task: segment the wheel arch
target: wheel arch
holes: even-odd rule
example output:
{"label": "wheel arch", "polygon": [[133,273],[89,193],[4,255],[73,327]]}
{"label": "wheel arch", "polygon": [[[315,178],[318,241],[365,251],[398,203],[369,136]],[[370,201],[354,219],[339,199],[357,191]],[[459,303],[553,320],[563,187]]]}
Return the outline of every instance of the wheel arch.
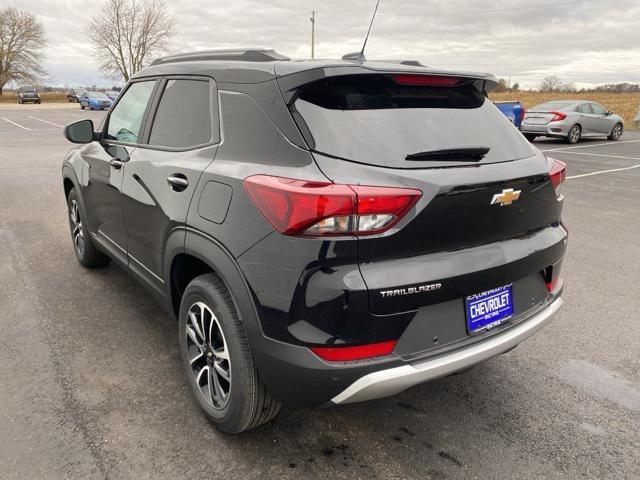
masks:
{"label": "wheel arch", "polygon": [[75,188],[79,195],[81,190],[77,176],[75,171],[73,167],[68,164],[64,164],[62,170],[63,184],[65,199],[68,199],[69,194],[71,189]]}
{"label": "wheel arch", "polygon": [[179,315],[180,302],[185,289],[189,282],[198,276],[207,273],[214,273],[221,279],[231,296],[239,316],[245,326],[252,345],[256,344],[262,337],[262,329],[258,319],[257,311],[251,290],[238,264],[233,256],[222,244],[212,237],[195,229],[185,227],[184,249],[171,256],[169,271],[170,293],[171,307],[177,319]]}

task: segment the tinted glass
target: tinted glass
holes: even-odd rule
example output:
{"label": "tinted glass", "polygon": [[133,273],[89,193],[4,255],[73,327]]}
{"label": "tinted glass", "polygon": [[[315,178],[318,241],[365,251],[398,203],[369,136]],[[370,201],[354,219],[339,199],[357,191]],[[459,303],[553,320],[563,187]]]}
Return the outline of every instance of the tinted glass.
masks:
{"label": "tinted glass", "polygon": [[605,108],[600,105],[596,103],[591,103],[591,108],[594,114],[604,115],[607,111]]}
{"label": "tinted glass", "polygon": [[530,109],[530,111],[545,111],[558,110],[565,109],[571,106],[574,102],[567,102],[555,101],[553,102],[549,102],[538,105]]}
{"label": "tinted glass", "polygon": [[154,87],[155,81],[147,81],[133,83],[124,94],[109,117],[106,138],[120,141],[136,143],[139,139],[141,125],[145,110]]}
{"label": "tinted glass", "polygon": [[[532,147],[509,122],[496,106],[472,85],[446,87],[415,85],[398,85],[389,78],[377,75],[331,77],[303,87],[291,108],[293,115],[305,136],[316,151],[356,162],[399,168],[419,168],[442,166],[443,162],[416,159],[416,154],[461,149],[490,149],[481,163],[501,162],[533,155]],[[450,162],[457,163],[457,158],[450,158]]]}
{"label": "tinted glass", "polygon": [[581,113],[586,114],[590,114],[592,113],[590,108],[589,105],[590,104],[583,104],[576,107],[575,111]]}
{"label": "tinted glass", "polygon": [[190,80],[171,80],[167,83],[157,110],[154,120],[149,141],[151,145],[175,148],[186,148],[209,143],[212,138],[210,98],[210,86],[208,81]]}

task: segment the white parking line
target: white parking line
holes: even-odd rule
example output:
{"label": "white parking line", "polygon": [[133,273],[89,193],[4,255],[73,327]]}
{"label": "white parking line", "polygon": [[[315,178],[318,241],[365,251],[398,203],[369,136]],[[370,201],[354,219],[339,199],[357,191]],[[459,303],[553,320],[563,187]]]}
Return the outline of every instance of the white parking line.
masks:
{"label": "white parking line", "polygon": [[568,176],[567,179],[572,179],[585,177],[607,173],[622,171],[629,170],[637,168],[640,168],[640,164],[637,164],[632,166],[614,169],[592,172],[584,174],[576,175],[572,176]]}
{"label": "white parking line", "polygon": [[606,145],[611,145],[611,146],[619,144],[628,143],[635,143],[640,142],[640,140],[629,140],[625,141],[609,142],[594,143],[582,145],[577,146],[563,147],[552,149],[547,149],[545,150],[539,149],[543,152],[550,152],[566,150],[570,149],[585,148],[596,147]]}
{"label": "white parking line", "polygon": [[10,123],[20,128],[25,130],[29,131],[32,129],[23,126],[5,117],[0,117],[1,118],[9,123]]}
{"label": "white parking line", "polygon": [[612,155],[600,154],[581,152],[560,152],[560,153],[568,155],[578,155],[593,156],[609,158],[629,159],[632,160],[640,160],[640,157],[632,157],[624,156]]}
{"label": "white parking line", "polygon": [[29,118],[53,125],[57,127],[63,128],[63,126],[53,122],[35,117],[31,116],[29,116]]}

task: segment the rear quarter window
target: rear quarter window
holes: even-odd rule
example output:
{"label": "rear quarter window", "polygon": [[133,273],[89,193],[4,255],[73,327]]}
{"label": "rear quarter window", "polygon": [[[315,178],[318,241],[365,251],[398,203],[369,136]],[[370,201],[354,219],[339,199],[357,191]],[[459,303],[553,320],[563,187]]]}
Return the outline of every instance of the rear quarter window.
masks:
{"label": "rear quarter window", "polygon": [[210,82],[206,80],[193,80],[173,79],[167,81],[153,121],[149,141],[149,145],[173,148],[188,148],[208,144],[214,140],[211,101],[211,91]]}

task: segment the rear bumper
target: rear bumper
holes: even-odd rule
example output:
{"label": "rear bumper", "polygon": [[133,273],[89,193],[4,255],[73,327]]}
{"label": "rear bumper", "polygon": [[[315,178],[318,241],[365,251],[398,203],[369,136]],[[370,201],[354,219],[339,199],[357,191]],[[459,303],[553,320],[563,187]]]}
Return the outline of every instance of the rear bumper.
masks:
{"label": "rear bumper", "polygon": [[554,122],[544,125],[537,125],[527,124],[523,123],[520,127],[520,129],[523,134],[530,134],[542,136],[561,137],[567,136],[570,129],[571,125],[560,122]]}
{"label": "rear bumper", "polygon": [[265,337],[251,347],[261,377],[274,397],[285,405],[305,408],[328,407],[338,404],[364,401],[393,395],[413,386],[466,369],[511,349],[546,325],[562,304],[560,286],[545,304],[530,314],[514,319],[514,325],[507,324],[473,338],[469,337],[462,343],[442,349],[441,353],[427,352],[413,357],[401,356],[397,350],[390,356],[356,362],[324,362],[307,348],[276,341]]}
{"label": "rear bumper", "polygon": [[557,299],[525,321],[505,331],[478,344],[438,357],[424,361],[400,366],[371,373],[361,377],[339,394],[332,398],[331,403],[335,404],[350,403],[375,399],[396,394],[412,386],[447,375],[472,366],[509,350],[545,326],[562,305],[562,298]]}

